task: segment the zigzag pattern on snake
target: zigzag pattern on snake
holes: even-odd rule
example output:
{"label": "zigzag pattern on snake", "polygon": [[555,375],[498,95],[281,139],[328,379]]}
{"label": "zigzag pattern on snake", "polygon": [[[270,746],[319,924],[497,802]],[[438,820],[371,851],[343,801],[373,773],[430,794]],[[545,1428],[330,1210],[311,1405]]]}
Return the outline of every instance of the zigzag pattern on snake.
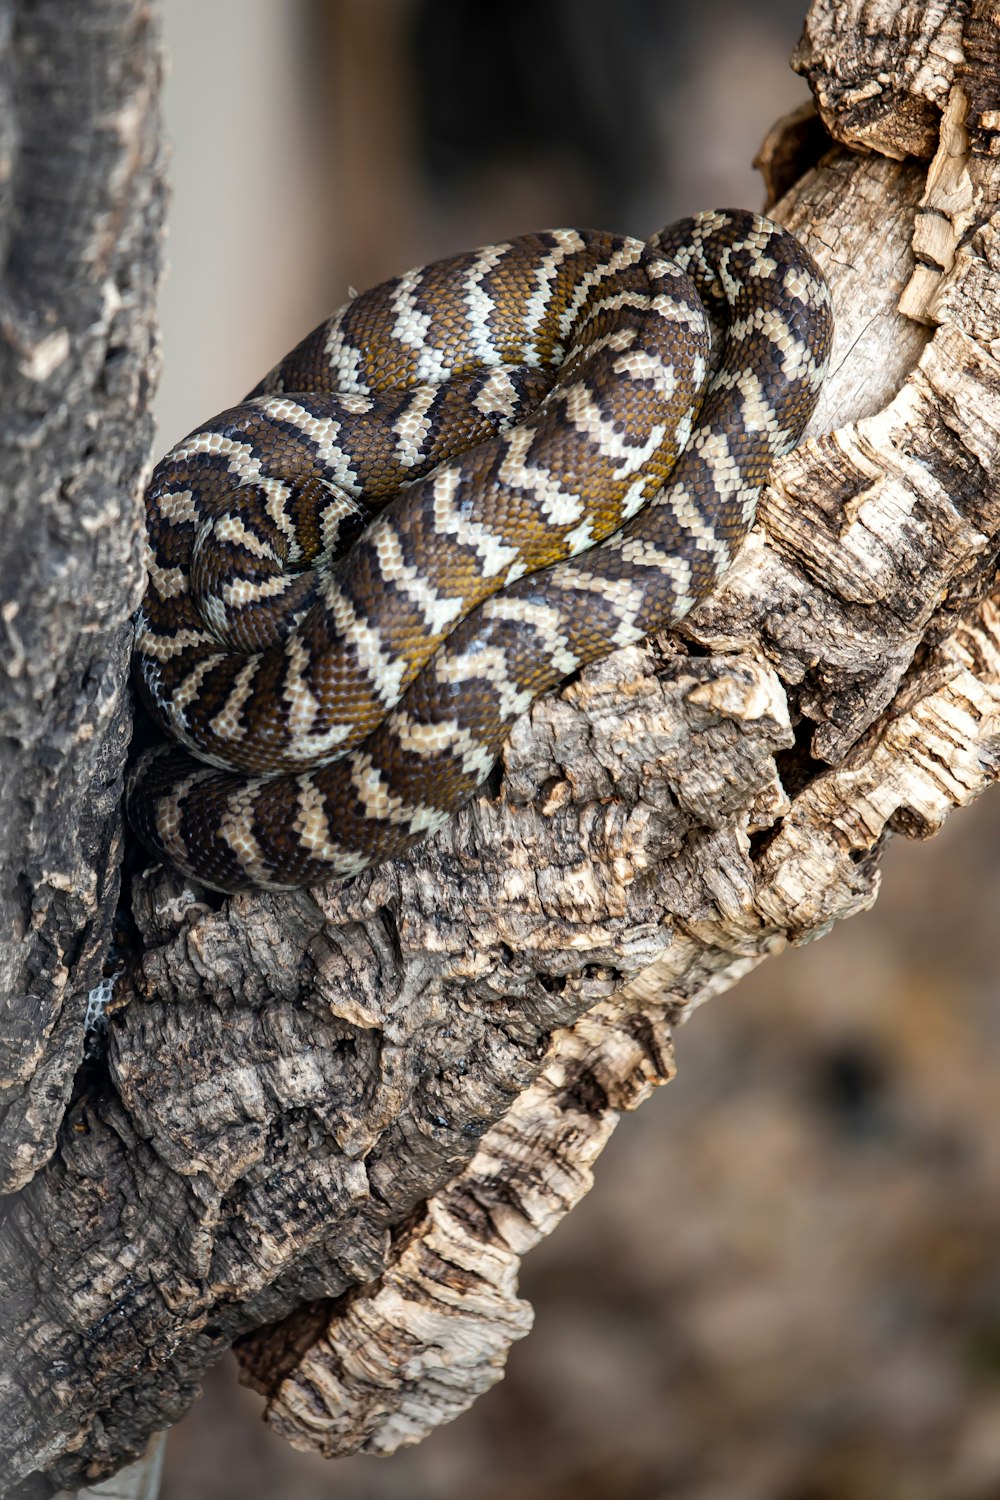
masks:
{"label": "zigzag pattern on snake", "polygon": [[729,566],[748,529],[771,462],[798,441],[824,378],[833,324],[827,290],[815,263],[791,235],[755,213],[703,213],[643,241],[593,231],[541,232],[431,264],[358,295],[299,344],[244,401],[192,433],[158,464],[146,496],[149,584],[136,626],[136,675],[151,715],[174,740],[143,751],[129,777],[129,817],[146,846],[205,885],[224,891],[291,888],[353,874],[395,855],[443,824],[489,774],[513,721],[540,694],[586,663],[682,618]]}

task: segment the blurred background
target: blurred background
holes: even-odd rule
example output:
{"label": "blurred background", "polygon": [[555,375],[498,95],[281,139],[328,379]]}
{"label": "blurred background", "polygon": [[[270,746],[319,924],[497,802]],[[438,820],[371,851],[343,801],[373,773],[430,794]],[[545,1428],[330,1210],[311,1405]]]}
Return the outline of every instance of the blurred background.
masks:
{"label": "blurred background", "polygon": [[[169,1437],[163,1500],[877,1500],[996,1500],[1000,1492],[1000,1002],[995,949],[1000,880],[1000,793],[994,793],[927,845],[893,844],[878,907],[812,947],[784,956],[696,1014],[677,1038],[679,1078],[618,1127],[589,1197],[527,1261],[521,1291],[536,1306],[535,1332],[513,1350],[506,1379],[457,1422],[395,1458],[325,1462],[296,1454],[258,1422],[259,1399],[238,1387],[232,1360],[209,1375],[202,1400]],[[750,162],[767,127],[806,95],[786,63],[800,29],[806,0],[504,0],[162,0],[172,67],[164,101],[174,152],[168,276],[162,295],[164,370],[158,413],[162,448],[243,394],[299,337],[357,289],[439,254],[561,223],[647,234],[678,215],[709,206],[759,206],[762,194]]]}

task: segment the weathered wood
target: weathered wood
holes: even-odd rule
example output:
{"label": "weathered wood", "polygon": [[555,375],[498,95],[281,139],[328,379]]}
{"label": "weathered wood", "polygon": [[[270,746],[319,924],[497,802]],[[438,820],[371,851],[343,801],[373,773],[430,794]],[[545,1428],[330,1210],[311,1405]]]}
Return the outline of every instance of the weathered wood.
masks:
{"label": "weathered wood", "polygon": [[[0,685],[0,805],[3,828],[0,904],[0,1191],[12,1193],[52,1157],[83,1055],[89,993],[101,985],[120,882],[122,773],[131,726],[127,685],[132,613],[141,595],[141,494],[151,455],[150,393],[159,369],[155,307],[164,203],[158,109],[160,57],[146,0],[92,0],[68,7],[54,0],[0,0],[0,244],[4,278],[0,298]],[[0,1465],[2,1489],[58,1456],[66,1433],[58,1421],[45,1430],[31,1418],[32,1382],[43,1381],[57,1405],[64,1373],[53,1358],[57,1328],[49,1298],[75,1230],[58,1216],[26,1245],[18,1242],[16,1197],[5,1201],[0,1274],[6,1305],[0,1320],[0,1398],[4,1444],[27,1438],[32,1452],[27,1468]],[[75,1335],[64,1344],[83,1374],[87,1355]],[[20,1343],[30,1324],[32,1345]]]}
{"label": "weathered wood", "polygon": [[155,300],[163,203],[157,123],[158,62],[146,5],[136,0],[95,0],[69,9],[53,0],[0,2],[0,244],[4,278],[0,310],[0,477],[3,523],[0,552],[0,795],[4,833],[0,913],[0,1192],[16,1190],[50,1156],[82,1050],[88,992],[99,982],[118,891],[121,851],[121,776],[130,730],[127,684],[131,613],[141,597],[140,496],[153,438],[148,395],[157,371]]}
{"label": "weathered wood", "polygon": [[937,150],[940,115],[946,106],[957,73],[967,64],[972,21],[988,18],[988,11],[974,0],[820,0],[809,7],[802,39],[793,57],[793,65],[808,78],[820,115],[832,135],[847,146],[901,160],[908,156],[928,158]]}
{"label": "weathered wood", "polygon": [[[327,1309],[304,1310],[275,1336],[257,1335],[243,1347],[247,1376],[269,1396],[267,1419],[295,1445],[329,1454],[392,1451],[455,1415],[502,1374],[506,1343],[528,1331],[531,1311],[516,1297],[518,1260],[589,1189],[591,1165],[618,1116],[671,1074],[669,1024],[787,943],[807,941],[876,899],[878,851],[891,831],[924,837],[994,780],[1000,768],[1000,602],[994,594],[1000,522],[1000,364],[1000,281],[995,226],[1000,170],[969,150],[983,121],[968,118],[969,63],[933,95],[944,107],[931,172],[833,153],[777,207],[778,216],[806,238],[830,275],[839,314],[834,374],[812,430],[820,434],[779,467],[761,509],[761,525],[724,587],[688,624],[683,636],[711,652],[704,677],[692,684],[690,658],[670,657],[649,669],[682,689],[668,714],[678,736],[670,748],[651,731],[642,670],[629,672],[622,652],[521,722],[507,757],[506,792],[542,818],[612,800],[655,804],[649,768],[669,766],[669,791],[698,822],[656,874],[669,940],[662,954],[618,992],[553,1037],[543,1073],[487,1135],[473,1160],[396,1243],[385,1276]],[[930,6],[916,35],[896,15],[882,47],[854,33],[855,84],[864,95],[862,56],[889,57],[912,90],[866,130],[898,145],[928,87],[926,72],[903,64],[935,49],[942,20]],[[927,210],[940,220],[938,260],[916,303],[913,256],[927,260]],[[726,748],[713,763],[689,711],[703,706]],[[840,101],[844,116],[827,106],[827,124],[846,141],[858,142],[858,114]],[[628,906],[654,859],[637,860],[629,837]],[[832,7],[814,4],[806,37],[826,32]],[[909,315],[939,326],[931,342],[896,309],[901,289]],[[630,784],[623,770],[637,746],[644,779]],[[827,101],[835,93],[810,57],[813,84]],[[586,837],[573,868],[582,890],[587,882]],[[810,138],[797,117],[786,160]],[[838,13],[839,66],[852,46]],[[762,720],[777,728],[778,754],[759,732]],[[719,785],[736,792],[737,807],[719,807]],[[609,910],[602,888],[591,911],[598,923]],[[628,716],[607,732],[609,703]],[[980,233],[958,250],[973,222]]]}
{"label": "weathered wood", "polygon": [[[538,706],[515,727],[501,781],[417,855],[333,890],[206,902],[167,871],[146,871],[132,886],[138,941],[112,1015],[107,1047],[65,1117],[57,1153],[12,1203],[2,1241],[5,1293],[0,1319],[22,1352],[19,1391],[3,1388],[0,1494],[39,1495],[110,1472],[186,1407],[208,1362],[237,1336],[247,1376],[267,1394],[269,1419],[295,1443],[325,1452],[390,1451],[452,1416],[500,1375],[508,1342],[526,1331],[531,1313],[515,1295],[518,1259],[588,1188],[591,1166],[618,1117],[671,1074],[670,1024],[771,954],[812,937],[876,899],[879,851],[892,831],[922,837],[996,778],[1000,764],[1000,614],[995,594],[1000,525],[1000,268],[995,224],[1000,176],[987,103],[995,56],[989,7],[816,2],[799,52],[830,132],[866,154],[836,146],[783,198],[776,213],[805,239],[830,276],[839,318],[832,377],[807,444],[778,467],[749,545],[721,591],[680,631],[611,657]],[[914,272],[914,228],[919,206],[949,220],[951,248],[920,292],[920,323],[897,310]],[[903,156],[902,142],[938,159],[932,172]]]}
{"label": "weathered wood", "polygon": [[120,1470],[112,1477],[84,1490],[79,1490],[73,1495],[65,1491],[60,1491],[54,1500],[157,1500],[160,1490],[166,1447],[166,1433],[160,1432],[152,1439],[146,1452],[142,1458]]}

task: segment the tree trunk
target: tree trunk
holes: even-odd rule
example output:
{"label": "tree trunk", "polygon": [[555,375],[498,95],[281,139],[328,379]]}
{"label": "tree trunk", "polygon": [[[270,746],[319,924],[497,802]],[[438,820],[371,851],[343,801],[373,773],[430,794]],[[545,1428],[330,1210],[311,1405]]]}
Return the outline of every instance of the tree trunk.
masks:
{"label": "tree trunk", "polygon": [[[110,1473],[185,1409],[207,1364],[236,1339],[247,1378],[268,1396],[267,1418],[294,1443],[326,1453],[388,1452],[456,1414],[501,1374],[508,1347],[531,1323],[516,1291],[518,1260],[580,1198],[617,1117],[671,1075],[670,1025],[768,957],[873,904],[881,849],[893,833],[925,838],[997,777],[1000,760],[1000,622],[995,570],[1000,534],[1000,189],[998,31],[992,0],[910,7],[896,0],[815,0],[795,62],[811,81],[823,127],[801,115],[776,128],[761,157],[777,217],[802,237],[829,275],[839,320],[832,374],[806,443],[776,468],[754,532],[723,588],[677,631],[607,658],[517,724],[496,786],[416,854],[338,888],[207,901],[169,871],[147,869],[131,883],[135,939],[115,993],[106,1040],[65,1105],[83,1025],[83,996],[107,938],[122,739],[123,623],[136,598],[135,509],[148,431],[141,421],[156,259],[155,52],[142,4],[89,4],[69,39],[62,7],[0,5],[13,31],[4,119],[12,155],[6,360],[17,399],[4,407],[12,515],[20,537],[30,473],[55,516],[74,485],[73,534],[47,526],[37,564],[25,560],[4,596],[26,653],[12,684],[22,779],[12,843],[27,874],[10,888],[24,934],[17,1062],[5,1126],[13,1197],[3,1232],[4,1327],[21,1369],[4,1387],[0,1467],[8,1496],[42,1495]],[[37,92],[66,55],[78,61],[61,101],[77,123],[54,130]],[[70,191],[84,149],[88,219]],[[54,270],[27,255],[57,235]],[[56,179],[35,202],[42,155]],[[102,660],[99,688],[76,661]],[[41,460],[33,437],[55,424]],[[43,809],[40,775],[56,802]]]}

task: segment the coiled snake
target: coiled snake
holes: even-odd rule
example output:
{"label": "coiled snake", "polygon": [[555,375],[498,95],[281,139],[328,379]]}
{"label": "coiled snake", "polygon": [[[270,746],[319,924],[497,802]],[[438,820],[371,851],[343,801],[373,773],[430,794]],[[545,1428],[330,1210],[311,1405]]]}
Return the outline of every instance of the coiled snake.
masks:
{"label": "coiled snake", "polygon": [[448,819],[490,772],[512,722],[538,695],[584,664],[681,618],[715,583],[744,539],[771,462],[798,441],[824,377],[833,322],[823,277],[794,237],[754,213],[709,211],[643,241],[592,231],[543,232],[433,263],[358,295],[298,345],[243,402],[192,433],[158,464],[146,495],[149,583],[136,628],[135,673],[151,715],[174,740],[144,750],[129,777],[128,816],[148,847],[208,887],[287,889],[357,872],[399,853]]}

